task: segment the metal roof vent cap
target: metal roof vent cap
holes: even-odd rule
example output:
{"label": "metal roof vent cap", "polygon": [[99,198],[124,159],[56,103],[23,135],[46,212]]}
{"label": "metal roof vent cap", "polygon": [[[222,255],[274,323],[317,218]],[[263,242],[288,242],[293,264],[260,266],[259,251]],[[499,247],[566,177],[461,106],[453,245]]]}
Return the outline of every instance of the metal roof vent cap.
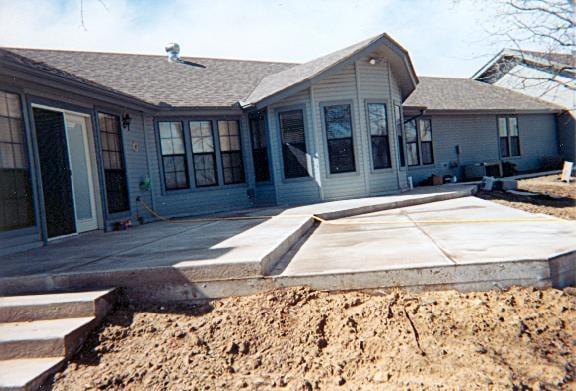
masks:
{"label": "metal roof vent cap", "polygon": [[166,45],[165,50],[167,52],[168,56],[168,61],[171,62],[180,62],[180,48],[179,44],[175,43],[170,43]]}

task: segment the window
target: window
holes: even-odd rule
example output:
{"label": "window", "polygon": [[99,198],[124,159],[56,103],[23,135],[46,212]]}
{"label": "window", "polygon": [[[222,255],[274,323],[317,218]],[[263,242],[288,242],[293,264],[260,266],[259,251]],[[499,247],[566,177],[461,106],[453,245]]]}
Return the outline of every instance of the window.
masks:
{"label": "window", "polygon": [[166,190],[172,190],[189,188],[183,131],[181,122],[159,122],[160,141],[165,187]]}
{"label": "window", "polygon": [[373,169],[390,168],[391,164],[389,142],[387,116],[386,105],[381,103],[367,103],[368,121],[368,126],[371,138]]}
{"label": "window", "polygon": [[202,187],[213,186],[218,184],[215,153],[214,140],[211,121],[190,121],[189,123],[192,146],[193,159],[196,187]]}
{"label": "window", "polygon": [[408,166],[414,166],[420,164],[419,158],[418,141],[418,137],[417,124],[416,120],[411,120],[406,123],[405,130],[406,140],[407,160]]}
{"label": "window", "polygon": [[283,158],[284,174],[285,178],[296,178],[309,176],[307,168],[307,164],[304,121],[302,110],[292,110],[279,113],[279,125],[281,136]]}
{"label": "window", "polygon": [[250,118],[250,125],[252,148],[252,153],[254,165],[256,182],[266,182],[270,180],[270,175],[268,159],[267,140],[265,122],[265,115],[263,112],[259,112]]}
{"label": "window", "polygon": [[498,117],[498,128],[500,143],[500,149],[501,157],[520,156],[520,142],[519,137],[518,122],[516,117]]}
{"label": "window", "polygon": [[355,160],[353,148],[352,129],[351,112],[351,108],[349,104],[344,104],[340,105],[324,106],[324,114],[327,138],[328,150],[330,169],[330,173],[334,174],[336,173],[355,172]]}
{"label": "window", "polygon": [[434,163],[433,149],[432,140],[432,124],[431,119],[419,119],[419,125],[420,143],[422,154],[422,165],[430,164]]}
{"label": "window", "polygon": [[128,192],[124,160],[123,148],[121,139],[119,118],[113,115],[102,113],[98,113],[98,121],[100,129],[100,133],[106,188],[107,205],[109,213],[115,213],[129,210]]}
{"label": "window", "polygon": [[218,122],[218,129],[220,145],[224,183],[225,184],[230,184],[245,183],[244,170],[242,157],[239,121],[226,121],[222,120]]}
{"label": "window", "polygon": [[23,122],[19,95],[0,91],[0,232],[34,225],[34,219],[29,167]]}
{"label": "window", "polygon": [[400,105],[394,105],[395,111],[394,110],[395,117],[395,121],[397,137],[397,142],[400,158],[400,164],[403,168],[405,165],[405,159],[403,129],[402,109]]}

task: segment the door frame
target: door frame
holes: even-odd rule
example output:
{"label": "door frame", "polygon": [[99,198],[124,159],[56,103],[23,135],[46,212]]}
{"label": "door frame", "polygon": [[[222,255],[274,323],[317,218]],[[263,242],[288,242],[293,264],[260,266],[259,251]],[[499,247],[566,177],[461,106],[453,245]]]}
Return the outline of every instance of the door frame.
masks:
{"label": "door frame", "polygon": [[[101,204],[102,200],[100,188],[99,174],[96,157],[97,155],[93,122],[91,114],[84,112],[64,109],[54,106],[37,103],[31,103],[30,106],[32,109],[37,108],[62,113],[64,117],[64,121],[66,137],[66,144],[68,152],[68,159],[70,163],[70,155],[69,132],[66,122],[66,114],[84,118],[85,122],[86,139],[85,150],[88,166],[88,172],[89,186],[91,190],[92,211],[95,215],[96,221],[96,229],[103,229],[104,225],[104,221]],[[74,236],[79,234],[78,229],[78,218],[77,218],[73,184],[72,187],[72,194],[74,215],[76,232],[69,234],[46,239],[48,242]]]}

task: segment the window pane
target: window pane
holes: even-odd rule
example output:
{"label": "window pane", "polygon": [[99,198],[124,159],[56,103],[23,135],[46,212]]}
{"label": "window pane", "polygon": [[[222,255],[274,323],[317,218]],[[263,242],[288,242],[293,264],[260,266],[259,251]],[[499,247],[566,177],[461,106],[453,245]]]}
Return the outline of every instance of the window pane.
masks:
{"label": "window pane", "polygon": [[[164,175],[165,187],[166,190],[184,189],[189,187],[188,179],[184,138],[182,123],[177,121],[172,122],[161,122],[158,124],[160,139],[160,145]],[[192,132],[193,124],[191,124],[191,134]]]}
{"label": "window pane", "polygon": [[0,168],[10,169],[15,167],[14,158],[13,146],[12,144],[4,143],[0,143]]}
{"label": "window pane", "polygon": [[264,182],[270,180],[270,173],[269,168],[267,146],[265,129],[265,114],[262,112],[257,112],[254,117],[250,119],[250,127],[252,146],[252,154],[253,158],[256,182]]}
{"label": "window pane", "polygon": [[161,145],[162,155],[170,155],[174,154],[174,150],[172,140],[170,139],[161,139]]}
{"label": "window pane", "polygon": [[500,148],[501,156],[504,157],[508,157],[509,155],[508,138],[506,137],[500,137]]}
{"label": "window pane", "polygon": [[25,143],[25,133],[20,104],[20,95],[0,91],[0,232],[34,225],[34,216],[32,202],[32,196],[27,153],[27,147]]}
{"label": "window pane", "polygon": [[433,155],[433,151],[432,142],[423,142],[421,143],[422,153],[422,163],[425,164],[431,164],[434,162]]}
{"label": "window pane", "polygon": [[510,140],[511,155],[514,156],[520,156],[520,144],[519,137],[511,137]]}
{"label": "window pane", "polygon": [[408,165],[411,166],[417,165],[419,164],[418,151],[417,143],[416,142],[406,143]]}
{"label": "window pane", "polygon": [[406,141],[408,143],[414,142],[417,142],[417,128],[416,121],[414,120],[410,120],[412,121],[408,121],[405,125],[405,129]]}
{"label": "window pane", "polygon": [[372,103],[367,105],[368,107],[368,124],[371,135],[387,135],[388,132],[387,127],[387,121],[386,108],[385,104],[374,104]]}
{"label": "window pane", "polygon": [[222,152],[222,160],[224,179],[224,183],[227,184],[244,183],[244,174],[242,158],[241,152]]}
{"label": "window pane", "polygon": [[347,138],[352,136],[351,112],[350,105],[336,105],[332,106],[325,106],[324,109],[327,136],[328,140],[342,138]]}
{"label": "window pane", "polygon": [[174,138],[172,139],[173,149],[173,153],[176,154],[183,154],[185,153],[184,146],[184,140],[181,138]]}
{"label": "window pane", "polygon": [[160,122],[159,124],[160,138],[165,139],[171,139],[171,126],[169,122]]}
{"label": "window pane", "polygon": [[517,118],[515,117],[511,117],[509,118],[508,119],[508,123],[509,135],[512,136],[517,136],[519,135],[518,131],[518,127]]}
{"label": "window pane", "polygon": [[431,120],[429,119],[420,119],[420,136],[421,142],[433,141],[432,140],[432,129]]}
{"label": "window pane", "polygon": [[196,185],[199,187],[217,185],[217,179],[215,165],[215,158],[214,154],[210,153],[211,154],[194,155],[194,162]]}
{"label": "window pane", "polygon": [[499,136],[501,137],[505,137],[508,135],[507,126],[507,122],[506,118],[501,117],[499,118],[498,119],[498,124]]}
{"label": "window pane", "polygon": [[374,169],[388,168],[391,167],[388,140],[388,136],[372,136],[372,153],[373,163]]}
{"label": "window pane", "polygon": [[284,173],[285,178],[291,178],[304,177],[308,176],[307,165],[307,158],[305,138],[305,130],[304,119],[302,110],[293,110],[279,113],[279,118],[282,146]]}
{"label": "window pane", "polygon": [[0,142],[11,142],[12,139],[10,125],[10,121],[8,118],[2,117],[0,115]]}
{"label": "window pane", "polygon": [[352,138],[346,138],[344,139],[336,139],[328,141],[328,146],[330,170],[331,173],[338,173],[351,172],[355,171],[355,164],[353,150]]}

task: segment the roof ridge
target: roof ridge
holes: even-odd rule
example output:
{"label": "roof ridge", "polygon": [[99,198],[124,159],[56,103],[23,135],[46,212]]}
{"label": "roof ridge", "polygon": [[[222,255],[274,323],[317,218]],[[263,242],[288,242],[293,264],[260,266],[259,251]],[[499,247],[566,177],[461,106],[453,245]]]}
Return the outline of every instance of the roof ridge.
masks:
{"label": "roof ridge", "polygon": [[[15,47],[0,46],[0,49],[13,50],[21,50],[43,52],[54,52],[77,53],[102,54],[149,57],[166,57],[166,55],[157,54],[141,53],[112,52],[100,51],[73,50],[69,49],[49,49],[37,48]],[[180,56],[184,59],[197,59],[242,62],[274,64],[300,65],[302,63],[285,61],[273,61],[249,59],[220,58],[216,57],[204,57],[200,56],[196,57],[192,56]]]}

